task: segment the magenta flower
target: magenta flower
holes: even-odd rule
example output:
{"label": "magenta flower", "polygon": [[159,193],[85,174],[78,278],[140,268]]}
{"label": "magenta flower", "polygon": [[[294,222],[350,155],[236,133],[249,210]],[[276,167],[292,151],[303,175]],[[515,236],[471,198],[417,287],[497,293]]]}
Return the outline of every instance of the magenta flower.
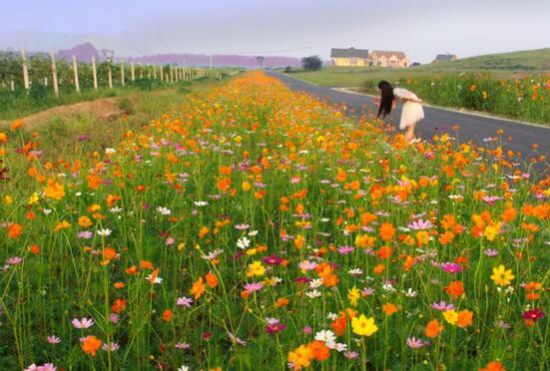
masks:
{"label": "magenta flower", "polygon": [[310,334],[312,333],[312,328],[309,326],[305,326],[303,329],[303,331],[304,333],[309,335]]}
{"label": "magenta flower", "polygon": [[83,320],[79,320],[76,318],[74,318],[71,323],[72,323],[75,328],[82,329],[86,329],[94,325],[94,323],[93,319],[83,318],[81,319]]}
{"label": "magenta flower", "polygon": [[233,342],[238,344],[242,346],[246,346],[247,342],[235,336],[233,333],[229,332],[228,335],[229,339]]}
{"label": "magenta flower", "polygon": [[110,313],[109,317],[109,321],[114,324],[117,324],[119,320],[119,316],[115,313]]}
{"label": "magenta flower", "polygon": [[456,263],[446,262],[448,263],[442,263],[440,267],[446,272],[455,274],[458,273],[462,272],[463,269],[462,266]]}
{"label": "magenta flower", "polygon": [[537,308],[532,309],[534,310],[527,311],[523,314],[522,318],[528,320],[537,321],[545,316],[545,313],[543,312],[537,307]]}
{"label": "magenta flower", "polygon": [[278,319],[274,318],[267,318],[268,325],[265,327],[265,331],[269,334],[275,334],[283,330],[288,326],[285,325],[280,323]]}
{"label": "magenta flower", "polygon": [[269,265],[277,265],[281,264],[284,260],[283,258],[279,258],[275,256],[277,255],[272,254],[272,255],[263,259],[263,262]]}

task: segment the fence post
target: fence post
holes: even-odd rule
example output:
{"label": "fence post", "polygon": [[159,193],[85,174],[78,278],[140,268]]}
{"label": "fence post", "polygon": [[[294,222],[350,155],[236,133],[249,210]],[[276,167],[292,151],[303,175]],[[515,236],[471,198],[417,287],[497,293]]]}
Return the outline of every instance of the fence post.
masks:
{"label": "fence post", "polygon": [[78,68],[76,60],[76,58],[73,54],[72,59],[73,64],[74,76],[75,88],[77,93],[80,93],[79,79],[78,72]]}
{"label": "fence post", "polygon": [[169,74],[170,78],[169,76],[170,80],[170,83],[174,83],[174,68],[171,64],[170,67]]}
{"label": "fence post", "polygon": [[125,86],[125,82],[124,67],[124,62],[125,61],[121,60],[120,65],[120,73],[121,85],[124,86]]}
{"label": "fence post", "polygon": [[156,81],[157,77],[157,70],[156,66],[157,67],[155,63],[153,66],[153,77]]}
{"label": "fence post", "polygon": [[113,89],[112,71],[111,69],[112,65],[112,61],[109,61],[108,64],[108,80],[109,88],[112,89]]}
{"label": "fence post", "polygon": [[162,67],[164,67],[162,64],[160,67],[159,65],[160,71],[160,81],[164,81],[164,68]]}
{"label": "fence post", "polygon": [[131,80],[132,82],[135,81],[135,69],[134,62],[132,62],[131,65]]}
{"label": "fence post", "polygon": [[24,86],[27,91],[29,91],[30,87],[29,77],[28,72],[27,62],[26,53],[25,49],[21,49],[21,53],[22,63],[23,74]]}
{"label": "fence post", "polygon": [[46,88],[48,85],[48,78],[46,77],[44,77],[44,84]]}
{"label": "fence post", "polygon": [[143,79],[143,66],[141,62],[139,63],[140,71],[140,79]]}
{"label": "fence post", "polygon": [[147,66],[147,75],[148,79],[151,79],[151,70],[150,66]]}
{"label": "fence post", "polygon": [[11,92],[15,91],[15,84],[13,79],[13,75],[10,82],[11,91],[13,91]]}
{"label": "fence post", "polygon": [[56,63],[55,54],[52,50],[50,54],[52,70],[52,82],[55,96],[58,97],[59,95],[59,89],[57,71]]}
{"label": "fence post", "polygon": [[93,82],[94,90],[97,90],[98,88],[98,83],[96,65],[96,61],[94,56],[92,56],[92,66]]}

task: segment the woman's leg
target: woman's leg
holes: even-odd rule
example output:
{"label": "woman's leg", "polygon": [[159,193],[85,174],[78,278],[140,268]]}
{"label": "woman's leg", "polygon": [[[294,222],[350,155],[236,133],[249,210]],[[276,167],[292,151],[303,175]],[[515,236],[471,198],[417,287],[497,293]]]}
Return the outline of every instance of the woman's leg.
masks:
{"label": "woman's leg", "polygon": [[407,126],[405,136],[405,140],[408,140],[406,141],[411,142],[414,138],[414,134],[415,124],[412,124]]}

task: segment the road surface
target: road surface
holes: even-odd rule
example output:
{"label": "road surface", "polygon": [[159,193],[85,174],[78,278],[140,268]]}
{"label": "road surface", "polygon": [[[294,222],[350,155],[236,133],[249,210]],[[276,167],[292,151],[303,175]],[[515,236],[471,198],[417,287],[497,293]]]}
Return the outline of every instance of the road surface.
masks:
{"label": "road surface", "polygon": [[[479,143],[487,138],[496,137],[497,130],[504,129],[503,140],[503,146],[505,150],[509,149],[517,153],[519,151],[524,159],[532,157],[546,156],[547,162],[550,157],[550,127],[546,127],[524,124],[512,121],[481,116],[431,107],[424,107],[426,117],[417,126],[417,135],[426,139],[430,138],[435,134],[451,130],[451,126],[459,126],[459,136],[461,141],[473,140]],[[331,88],[313,85],[275,71],[267,71],[268,75],[278,78],[292,89],[298,91],[303,91],[322,99],[339,104],[345,103],[350,112],[359,116],[371,110],[377,110],[372,97],[338,91]],[[401,103],[384,121],[397,128],[401,109]],[[545,165],[541,164],[536,167],[546,172],[548,161]],[[537,150],[532,149],[534,144],[540,145]],[[511,137],[510,142],[507,137]]]}

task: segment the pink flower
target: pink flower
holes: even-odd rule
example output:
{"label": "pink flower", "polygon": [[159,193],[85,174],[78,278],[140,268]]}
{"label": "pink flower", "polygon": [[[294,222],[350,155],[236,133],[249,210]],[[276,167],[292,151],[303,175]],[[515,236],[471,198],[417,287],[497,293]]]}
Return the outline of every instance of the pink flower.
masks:
{"label": "pink flower", "polygon": [[55,335],[49,335],[47,338],[48,343],[53,344],[57,344],[61,342],[61,339]]}
{"label": "pink flower", "polygon": [[184,297],[178,297],[177,300],[176,305],[179,306],[183,306],[189,308],[190,308],[193,302],[193,300],[192,298]]}
{"label": "pink flower", "polygon": [[423,219],[419,219],[419,220],[413,222],[408,225],[408,227],[414,230],[424,230],[429,229],[433,227],[433,224],[429,221],[424,221]]}
{"label": "pink flower", "polygon": [[75,318],[72,321],[72,323],[75,328],[82,329],[86,329],[94,325],[94,323],[93,319],[82,318],[82,320],[77,320],[79,319]]}

